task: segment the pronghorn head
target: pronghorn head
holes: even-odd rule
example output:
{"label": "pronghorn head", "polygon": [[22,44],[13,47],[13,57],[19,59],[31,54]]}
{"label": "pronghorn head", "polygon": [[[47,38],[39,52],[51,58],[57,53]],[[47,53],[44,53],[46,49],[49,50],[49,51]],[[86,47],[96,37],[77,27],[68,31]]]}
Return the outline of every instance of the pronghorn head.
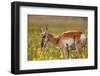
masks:
{"label": "pronghorn head", "polygon": [[45,47],[48,40],[48,36],[47,38],[48,34],[48,29],[46,25],[44,29],[42,27],[41,30],[41,36],[42,40],[41,43],[41,47]]}

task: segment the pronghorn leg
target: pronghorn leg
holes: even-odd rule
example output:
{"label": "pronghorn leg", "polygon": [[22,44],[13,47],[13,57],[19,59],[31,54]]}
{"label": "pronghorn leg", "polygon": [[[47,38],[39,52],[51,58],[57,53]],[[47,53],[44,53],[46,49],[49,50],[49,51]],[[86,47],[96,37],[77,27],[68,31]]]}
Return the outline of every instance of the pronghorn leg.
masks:
{"label": "pronghorn leg", "polygon": [[46,51],[45,48],[47,43],[46,41],[43,45],[42,51],[43,53],[42,52],[43,60],[45,60],[45,56],[44,52]]}
{"label": "pronghorn leg", "polygon": [[83,48],[85,52],[87,45],[86,44],[87,43],[83,44]]}
{"label": "pronghorn leg", "polygon": [[79,54],[82,54],[83,50],[82,49],[81,43],[79,46]]}
{"label": "pronghorn leg", "polygon": [[67,46],[63,48],[64,54],[65,59],[68,59],[69,58],[69,54],[68,45]]}
{"label": "pronghorn leg", "polygon": [[43,61],[45,59],[44,50],[45,52],[44,48],[43,46],[42,51]]}
{"label": "pronghorn leg", "polygon": [[82,46],[80,42],[76,42],[75,45],[77,52],[78,50],[79,55],[82,55]]}

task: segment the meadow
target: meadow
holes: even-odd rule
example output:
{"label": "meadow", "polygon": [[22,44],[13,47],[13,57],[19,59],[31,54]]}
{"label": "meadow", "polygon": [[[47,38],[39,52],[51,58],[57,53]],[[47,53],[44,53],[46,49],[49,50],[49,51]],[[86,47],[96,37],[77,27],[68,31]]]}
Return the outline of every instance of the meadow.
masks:
{"label": "meadow", "polygon": [[[46,25],[48,28],[48,33],[50,33],[54,35],[59,35],[66,31],[73,30],[77,30],[81,31],[87,35],[88,35],[87,28],[88,30],[87,26],[88,28],[88,22],[87,24],[88,20],[87,17],[69,17],[65,16],[67,17],[60,16],[62,17],[58,16],[45,16],[39,15],[41,16],[37,15],[38,16],[34,15],[28,15],[28,42],[27,40],[28,44],[28,49],[27,47],[28,51],[27,50],[28,54],[28,61],[37,60],[53,60],[64,59],[64,55],[62,50],[60,50],[56,49],[54,45],[52,43],[48,43],[46,47],[44,49],[44,53],[41,47],[41,28],[44,28]],[[80,59],[87,58],[88,58],[88,50],[87,45],[85,48],[81,48],[83,49],[83,52],[80,56],[79,53],[75,50],[70,50],[69,53],[69,59],[77,59],[82,58]]]}

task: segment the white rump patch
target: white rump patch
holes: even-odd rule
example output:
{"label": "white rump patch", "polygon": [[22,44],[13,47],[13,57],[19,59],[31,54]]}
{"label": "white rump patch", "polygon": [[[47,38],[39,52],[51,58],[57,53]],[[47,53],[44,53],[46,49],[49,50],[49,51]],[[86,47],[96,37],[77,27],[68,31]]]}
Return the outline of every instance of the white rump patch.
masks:
{"label": "white rump patch", "polygon": [[86,37],[85,34],[81,34],[80,41],[81,39],[81,43],[82,42],[86,41]]}

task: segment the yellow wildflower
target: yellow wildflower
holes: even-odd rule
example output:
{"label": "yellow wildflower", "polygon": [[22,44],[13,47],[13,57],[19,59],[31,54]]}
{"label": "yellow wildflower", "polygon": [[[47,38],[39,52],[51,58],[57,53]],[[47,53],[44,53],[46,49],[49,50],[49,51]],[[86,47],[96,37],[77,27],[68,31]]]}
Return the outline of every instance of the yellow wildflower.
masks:
{"label": "yellow wildflower", "polygon": [[64,57],[62,53],[60,56],[60,58],[63,58]]}
{"label": "yellow wildflower", "polygon": [[33,49],[36,50],[36,48]]}
{"label": "yellow wildflower", "polygon": [[42,51],[42,48],[39,48],[36,50],[41,51]]}
{"label": "yellow wildflower", "polygon": [[36,58],[33,58],[33,60],[36,60]]}
{"label": "yellow wildflower", "polygon": [[49,60],[52,60],[53,58],[54,57],[49,57]]}

